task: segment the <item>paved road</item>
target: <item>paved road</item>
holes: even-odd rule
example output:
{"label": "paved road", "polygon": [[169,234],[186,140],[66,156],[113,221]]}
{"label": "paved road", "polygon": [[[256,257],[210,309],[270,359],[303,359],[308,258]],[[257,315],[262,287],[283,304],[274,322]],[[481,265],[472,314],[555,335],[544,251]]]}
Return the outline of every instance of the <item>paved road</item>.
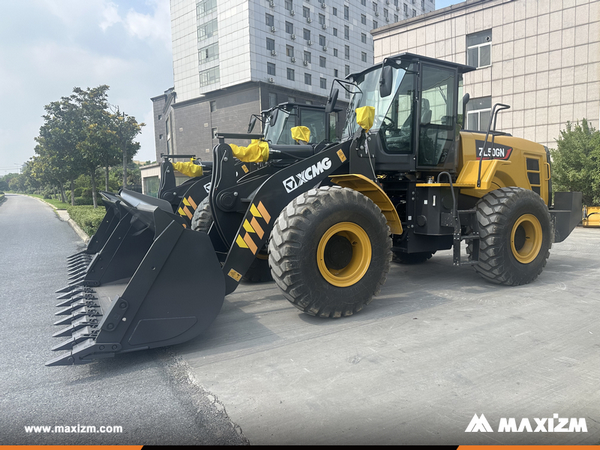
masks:
{"label": "paved road", "polygon": [[[56,300],[55,290],[66,284],[66,257],[78,250],[82,242],[67,223],[60,221],[52,209],[36,199],[8,194],[6,202],[0,208],[0,444],[157,444],[247,444],[239,428],[233,425],[218,398],[205,391],[191,378],[184,362],[169,350],[160,349],[84,366],[45,368],[44,363],[55,355],[49,349],[59,341],[50,335],[58,329],[53,326]],[[30,425],[86,426],[121,426],[124,432],[115,434],[39,433],[26,433],[24,427]]]}
{"label": "paved road", "polygon": [[[393,265],[381,294],[357,316],[336,320],[321,320],[300,313],[284,299],[273,283],[244,285],[226,298],[222,312],[205,335],[171,349],[143,352],[79,367],[45,368],[42,364],[49,356],[53,295],[48,291],[64,280],[64,257],[75,250],[77,239],[66,225],[56,221],[50,209],[41,209],[35,201],[12,198],[0,208],[0,247],[2,251],[2,286],[9,286],[0,293],[1,395],[2,418],[0,443],[45,443],[81,443],[22,434],[22,424],[61,423],[113,424],[127,426],[127,439],[102,436],[92,443],[178,443],[203,438],[202,442],[217,443],[236,438],[233,422],[250,444],[600,444],[600,294],[600,229],[577,229],[566,242],[555,245],[544,273],[529,286],[506,288],[485,283],[469,267],[452,268],[450,252],[439,252],[428,263],[418,266]],[[536,428],[535,419],[554,419],[554,413],[561,418],[585,418],[588,430],[584,433],[528,432],[498,433],[500,418],[526,419]],[[475,414],[485,414],[494,432],[464,432]],[[213,434],[209,433],[213,420],[221,424]],[[16,207],[24,213],[15,224]],[[30,266],[26,277],[17,267]],[[11,237],[3,232],[11,225]]]}
{"label": "paved road", "polygon": [[[453,268],[450,252],[440,252],[422,266],[393,265],[381,294],[357,316],[335,320],[323,320],[303,315],[285,300],[273,283],[243,286],[226,298],[224,309],[205,337],[177,346],[202,385],[222,400],[232,420],[240,426],[252,444],[600,444],[600,229],[577,229],[567,241],[554,245],[544,273],[532,284],[520,287],[501,287],[485,282],[469,267]],[[558,425],[560,418],[586,418],[588,433],[541,432],[498,433],[500,418],[514,418],[517,427],[525,417],[536,429],[535,419],[550,419]],[[484,414],[494,432],[465,433],[473,416]]]}

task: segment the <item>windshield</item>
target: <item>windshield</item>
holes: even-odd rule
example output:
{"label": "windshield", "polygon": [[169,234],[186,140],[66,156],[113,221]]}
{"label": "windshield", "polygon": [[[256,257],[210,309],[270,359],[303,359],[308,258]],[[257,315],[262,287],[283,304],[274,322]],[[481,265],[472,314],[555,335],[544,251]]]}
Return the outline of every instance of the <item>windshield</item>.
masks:
{"label": "windshield", "polygon": [[363,106],[371,106],[375,108],[375,115],[372,130],[378,130],[381,126],[382,122],[394,98],[394,94],[397,90],[406,73],[404,69],[399,68],[393,71],[392,94],[382,98],[379,93],[379,83],[382,69],[381,66],[376,69],[359,76],[356,82],[358,88],[354,88],[353,93],[343,134],[343,138],[346,139],[353,135],[358,129],[355,110]]}
{"label": "windshield", "polygon": [[[273,144],[287,145],[291,145],[295,143],[291,136],[291,128],[295,126],[296,122],[297,108],[293,108],[291,112],[281,108],[274,108],[268,115],[265,124],[263,133],[265,140]],[[276,120],[274,125],[271,124],[274,111],[278,111]]]}

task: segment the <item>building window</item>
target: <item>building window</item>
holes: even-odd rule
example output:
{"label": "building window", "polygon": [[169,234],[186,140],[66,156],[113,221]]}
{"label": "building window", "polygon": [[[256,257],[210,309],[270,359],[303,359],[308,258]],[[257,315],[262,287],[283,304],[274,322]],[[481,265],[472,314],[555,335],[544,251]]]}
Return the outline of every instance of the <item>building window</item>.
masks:
{"label": "building window", "polygon": [[486,97],[470,99],[466,106],[467,120],[466,130],[474,131],[486,131],[489,124],[491,112],[491,97]]}
{"label": "building window", "polygon": [[320,88],[325,89],[327,89],[327,84],[326,79],[321,77],[320,80]]}
{"label": "building window", "polygon": [[349,40],[350,37],[350,33],[349,26],[344,26],[344,38],[347,40]]}
{"label": "building window", "polygon": [[467,64],[476,67],[485,67],[491,65],[491,53],[492,31],[490,30],[480,32],[471,34],[466,36],[467,50]]}
{"label": "building window", "polygon": [[266,25],[269,27],[273,27],[274,25],[274,16],[270,14],[266,13],[265,16]]}
{"label": "building window", "polygon": [[275,40],[270,38],[266,38],[266,49],[271,51],[274,50],[275,50]]}
{"label": "building window", "polygon": [[374,30],[376,28],[378,28],[378,22],[375,20],[373,20],[373,26]]}
{"label": "building window", "polygon": [[286,45],[286,56],[289,57],[294,57],[294,47],[290,45]]}
{"label": "building window", "polygon": [[408,17],[408,5],[406,3],[403,5],[403,9],[406,17],[407,15]]}
{"label": "building window", "polygon": [[277,104],[277,94],[275,93],[269,93],[269,107],[275,107]]}
{"label": "building window", "polygon": [[199,74],[200,84],[199,82],[200,87],[206,86],[215,83],[219,81],[219,68],[218,66],[200,72]]}
{"label": "building window", "polygon": [[335,7],[333,7],[332,12],[334,16],[337,16],[337,8]]}
{"label": "building window", "polygon": [[323,47],[327,46],[326,45],[326,37],[323,35],[319,35],[319,45]]}
{"label": "building window", "polygon": [[398,15],[396,14],[394,14],[394,22],[398,22]]}
{"label": "building window", "polygon": [[310,17],[310,8],[306,7],[303,7],[303,17],[307,19],[311,18]]}
{"label": "building window", "polygon": [[322,56],[320,56],[319,59],[319,63],[320,67],[325,68],[326,68],[326,58]]}
{"label": "building window", "polygon": [[287,79],[291,81],[294,81],[295,79],[295,74],[294,69],[288,68],[287,69]]}
{"label": "building window", "polygon": [[339,49],[335,48],[334,47],[333,52],[334,57],[338,57],[338,50]]}
{"label": "building window", "polygon": [[349,65],[345,65],[345,76],[348,76],[350,73],[350,67]]}
{"label": "building window", "polygon": [[421,9],[424,10],[425,8],[425,1],[423,0],[421,0]]}
{"label": "building window", "polygon": [[416,15],[416,10],[414,9],[412,9],[412,17],[416,17],[417,13]]}
{"label": "building window", "polygon": [[285,0],[284,5],[286,10],[293,10],[293,0]]}
{"label": "building window", "polygon": [[349,60],[350,58],[350,47],[346,45],[345,48],[344,53],[345,59]]}
{"label": "building window", "polygon": [[212,112],[216,111],[217,107],[216,109],[216,101],[211,101],[209,102],[210,108],[210,112]]}
{"label": "building window", "polygon": [[339,74],[338,76],[339,72],[338,69],[334,69],[334,77],[338,78]]}
{"label": "building window", "polygon": [[276,74],[276,65],[273,63],[267,63],[267,71],[268,75],[272,75],[275,76]]}
{"label": "building window", "polygon": [[312,78],[311,74],[305,73],[304,76],[304,83],[307,85],[311,85],[312,83]]}
{"label": "building window", "polygon": [[361,15],[361,23],[364,25],[366,25],[367,21],[367,19],[366,15],[362,14]]}
{"label": "building window", "polygon": [[384,8],[383,13],[384,11],[384,17],[387,21],[389,18],[389,14],[388,9]]}
{"label": "building window", "polygon": [[394,0],[394,6],[397,7],[398,7],[398,0]]}
{"label": "building window", "polygon": [[198,1],[196,6],[197,14],[197,18],[199,19],[203,17],[216,9],[217,5],[217,0],[202,0]]}
{"label": "building window", "polygon": [[349,7],[346,5],[344,5],[344,18],[345,20],[349,20]]}
{"label": "building window", "polygon": [[307,51],[304,51],[304,61],[308,63],[311,63],[311,53]]}
{"label": "building window", "polygon": [[310,41],[311,39],[311,33],[309,29],[303,29],[303,36],[305,40]]}
{"label": "building window", "polygon": [[198,42],[212,37],[217,35],[218,25],[217,18],[199,26],[198,27]]}
{"label": "building window", "polygon": [[337,28],[333,28],[333,36],[337,37],[338,36],[338,32]]}
{"label": "building window", "polygon": [[319,24],[323,26],[327,24],[326,23],[325,16],[323,14],[319,14],[318,17]]}
{"label": "building window", "polygon": [[213,60],[218,59],[218,42],[210,45],[199,50],[199,63],[202,64]]}
{"label": "building window", "polygon": [[293,23],[285,21],[285,32],[289,34],[293,34],[294,32],[294,30]]}
{"label": "building window", "polygon": [[362,33],[361,34],[361,41],[362,43],[366,43],[367,42],[367,38],[366,34]]}
{"label": "building window", "polygon": [[361,52],[361,59],[363,62],[367,62],[367,53],[365,52]]}
{"label": "building window", "polygon": [[377,14],[378,12],[378,6],[376,2],[373,2],[372,5],[374,14]]}
{"label": "building window", "polygon": [[361,4],[362,6],[366,6],[366,0],[361,0]]}

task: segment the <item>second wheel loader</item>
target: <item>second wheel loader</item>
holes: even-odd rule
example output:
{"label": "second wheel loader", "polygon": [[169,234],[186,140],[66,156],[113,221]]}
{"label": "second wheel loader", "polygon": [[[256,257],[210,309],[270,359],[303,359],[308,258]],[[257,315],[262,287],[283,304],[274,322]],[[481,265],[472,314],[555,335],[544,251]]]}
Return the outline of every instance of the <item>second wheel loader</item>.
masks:
{"label": "second wheel loader", "polygon": [[[531,282],[543,271],[552,243],[563,241],[581,219],[581,193],[552,193],[549,153],[544,146],[495,130],[496,114],[507,105],[495,106],[487,133],[462,130],[465,101],[461,97],[463,75],[475,68],[403,52],[339,83],[353,94],[342,140],[319,148],[307,144],[270,149],[268,163],[239,177],[233,152],[224,135],[214,149],[211,188],[207,203],[212,218],[205,231],[190,231],[156,206],[140,204],[134,208],[139,228],[153,232],[153,241],[145,255],[121,255],[91,264],[82,281],[64,288],[65,329],[56,334],[69,339],[54,349],[67,351],[47,365],[81,364],[127,352],[181,343],[199,335],[217,316],[226,295],[234,291],[259,254],[266,255],[274,279],[285,297],[302,311],[320,317],[350,316],[367,305],[385,282],[392,255],[415,255],[425,259],[438,250],[452,249],[454,265],[472,265],[485,280],[504,285],[519,285]],[[332,107],[337,96],[334,91],[328,107]]]}

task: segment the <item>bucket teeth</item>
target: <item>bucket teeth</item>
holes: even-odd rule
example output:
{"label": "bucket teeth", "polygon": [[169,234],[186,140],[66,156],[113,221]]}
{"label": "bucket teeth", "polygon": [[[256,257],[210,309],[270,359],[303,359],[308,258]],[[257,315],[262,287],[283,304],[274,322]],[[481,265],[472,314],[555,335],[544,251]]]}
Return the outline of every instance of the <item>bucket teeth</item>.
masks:
{"label": "bucket teeth", "polygon": [[95,338],[98,333],[97,329],[87,326],[75,331],[72,335],[72,337],[53,347],[52,351],[72,350],[75,345],[84,341],[91,338]]}
{"label": "bucket teeth", "polygon": [[69,293],[75,290],[76,289],[84,287],[79,283],[70,283],[69,285],[62,288],[56,291],[56,293],[61,293],[59,294],[65,293]]}
{"label": "bucket teeth", "polygon": [[72,334],[78,330],[83,328],[87,326],[97,326],[100,321],[100,317],[83,317],[76,320],[71,323],[71,325],[55,333],[54,333],[52,337],[65,337],[72,336]]}
{"label": "bucket teeth", "polygon": [[89,338],[75,345],[73,349],[65,354],[56,357],[45,363],[46,366],[75,365],[73,364],[85,364],[93,361],[90,359],[84,359],[84,357],[77,355],[85,354],[89,354],[90,350],[91,352],[95,346],[95,339]]}
{"label": "bucket teeth", "polygon": [[98,308],[100,305],[93,299],[89,299],[81,298],[76,300],[69,306],[55,313],[56,316],[63,315],[69,315],[73,313],[73,312],[81,307],[85,306],[89,308]]}
{"label": "bucket teeth", "polygon": [[96,297],[90,293],[80,293],[72,297],[65,299],[57,304],[56,307],[66,307],[72,304],[81,300],[89,301],[96,300]]}
{"label": "bucket teeth", "polygon": [[69,267],[68,274],[69,276],[73,274],[81,271],[87,269],[87,267],[90,265],[87,263],[82,263]]}
{"label": "bucket teeth", "polygon": [[100,309],[93,308],[89,308],[84,306],[74,311],[68,316],[54,323],[56,325],[66,325],[70,323],[75,320],[85,316],[100,316],[101,314]]}
{"label": "bucket teeth", "polygon": [[82,286],[77,286],[71,291],[58,296],[57,299],[61,300],[63,299],[72,298],[74,295],[82,293],[91,293],[94,291],[90,288],[89,288]]}

